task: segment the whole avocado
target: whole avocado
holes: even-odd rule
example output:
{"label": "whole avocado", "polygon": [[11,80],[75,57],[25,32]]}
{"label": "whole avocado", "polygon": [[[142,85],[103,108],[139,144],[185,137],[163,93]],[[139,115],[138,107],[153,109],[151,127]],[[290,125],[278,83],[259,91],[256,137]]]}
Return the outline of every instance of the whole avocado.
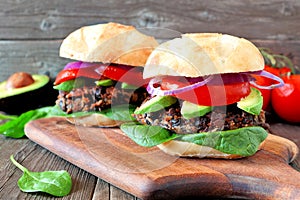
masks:
{"label": "whole avocado", "polygon": [[16,72],[10,76],[7,80],[0,83],[0,110],[8,114],[13,115],[19,115],[24,112],[41,107],[53,105],[57,96],[57,92],[53,89],[53,85],[51,82],[49,77],[45,75],[34,74],[32,75],[28,73],[24,72]]}

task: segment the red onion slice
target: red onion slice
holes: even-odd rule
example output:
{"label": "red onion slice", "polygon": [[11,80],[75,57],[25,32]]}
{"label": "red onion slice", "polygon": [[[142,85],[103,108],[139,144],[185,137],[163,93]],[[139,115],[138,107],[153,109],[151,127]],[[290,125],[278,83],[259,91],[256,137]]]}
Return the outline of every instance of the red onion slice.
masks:
{"label": "red onion slice", "polygon": [[251,84],[256,87],[260,89],[271,89],[283,86],[284,85],[284,81],[282,79],[275,75],[264,70],[260,70],[262,71],[253,72],[251,73],[259,76],[267,77],[265,78],[271,79],[278,82],[278,83],[267,86],[258,85],[255,81],[250,81],[250,85]]}
{"label": "red onion slice", "polygon": [[204,80],[187,86],[172,90],[162,90],[160,86],[158,87],[154,87],[154,84],[159,82],[162,80],[158,78],[155,78],[151,79],[147,87],[147,92],[153,96],[155,95],[159,96],[172,95],[177,94],[182,92],[191,90],[204,85],[208,83],[214,77],[212,76],[207,76],[209,77],[202,79]]}
{"label": "red onion slice", "polygon": [[81,62],[83,61],[74,61],[76,62],[71,62],[67,64],[64,68],[64,70],[73,69],[77,69],[86,68],[99,65],[99,63]]}
{"label": "red onion slice", "polygon": [[[153,96],[156,95],[158,96],[173,95],[183,92],[195,89],[196,88],[204,85],[208,83],[211,85],[218,84],[223,84],[235,82],[244,82],[246,81],[260,89],[272,89],[278,87],[280,87],[284,85],[284,83],[282,79],[266,71],[262,70],[261,71],[251,72],[240,73],[238,76],[230,74],[228,75],[221,75],[222,79],[215,78],[215,75],[208,76],[207,78],[201,77],[192,78],[188,78],[189,82],[193,82],[190,85],[176,89],[170,90],[162,90],[160,86],[156,87],[153,85],[162,81],[162,79],[156,77],[156,78],[151,79],[147,87],[147,92]],[[278,83],[270,85],[271,86],[263,86],[259,85],[255,82],[255,78],[251,77],[251,75],[256,75],[265,77],[273,80],[278,82]],[[197,80],[199,82],[194,82]]]}

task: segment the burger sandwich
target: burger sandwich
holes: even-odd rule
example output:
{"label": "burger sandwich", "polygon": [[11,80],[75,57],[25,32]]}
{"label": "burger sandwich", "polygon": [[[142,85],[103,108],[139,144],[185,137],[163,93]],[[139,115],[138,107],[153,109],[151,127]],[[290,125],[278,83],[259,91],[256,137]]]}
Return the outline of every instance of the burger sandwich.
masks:
{"label": "burger sandwich", "polygon": [[[281,79],[263,70],[264,66],[264,59],[257,47],[252,43],[245,39],[225,34],[213,33],[194,33],[190,34],[183,34],[181,38],[176,38],[163,43],[152,52],[147,61],[143,74],[144,79],[150,80],[146,90],[150,95],[134,112],[134,116],[137,122],[126,123],[121,125],[121,130],[140,146],[151,147],[156,146],[168,154],[185,157],[202,157],[232,159],[250,156],[256,153],[262,146],[268,134],[268,126],[265,120],[265,114],[262,108],[263,98],[258,88],[270,89],[284,84]],[[257,85],[255,77],[258,76],[273,80],[272,85],[266,86]]]}
{"label": "burger sandwich", "polygon": [[[148,96],[146,89],[147,80],[144,80],[142,76],[143,68],[149,55],[158,44],[155,39],[140,32],[133,27],[114,23],[107,23],[88,26],[83,27],[69,34],[63,41],[60,47],[60,56],[72,60],[58,74],[54,83],[54,88],[60,92],[56,101],[56,105],[67,115],[70,122],[86,126],[100,126],[109,127],[118,125],[124,118],[128,120],[128,115],[124,116],[122,110],[132,109],[141,104],[144,99]],[[112,115],[110,111],[114,105],[119,112]],[[111,117],[107,117],[110,113]]]}

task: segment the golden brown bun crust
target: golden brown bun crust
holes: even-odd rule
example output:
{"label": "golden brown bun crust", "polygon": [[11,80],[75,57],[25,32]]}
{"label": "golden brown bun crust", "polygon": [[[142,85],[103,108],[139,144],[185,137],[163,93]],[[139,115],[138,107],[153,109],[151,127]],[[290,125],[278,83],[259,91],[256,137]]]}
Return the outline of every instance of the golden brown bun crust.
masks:
{"label": "golden brown bun crust", "polygon": [[264,67],[264,59],[257,47],[248,40],[229,35],[216,33],[194,33],[192,34],[183,34],[181,38],[174,39],[161,44],[152,52],[147,61],[144,71],[144,78],[147,78],[164,75],[178,76],[195,77],[215,74],[228,73],[233,73],[262,70]]}
{"label": "golden brown bun crust", "polygon": [[148,57],[152,51],[158,44],[154,38],[143,34],[138,31],[132,26],[128,26],[115,23],[108,23],[106,24],[101,24],[86,26],[76,30],[67,36],[63,41],[60,48],[60,56],[63,57],[81,61],[90,62],[114,63],[135,66],[144,66]]}
{"label": "golden brown bun crust", "polygon": [[[166,153],[174,156],[187,157],[209,158],[211,158],[233,159],[242,158],[240,155],[228,154],[221,152],[210,147],[204,146],[199,145],[181,141],[173,140],[168,142],[158,145],[158,149],[159,148]],[[264,142],[260,145],[259,149],[261,149],[264,143]]]}

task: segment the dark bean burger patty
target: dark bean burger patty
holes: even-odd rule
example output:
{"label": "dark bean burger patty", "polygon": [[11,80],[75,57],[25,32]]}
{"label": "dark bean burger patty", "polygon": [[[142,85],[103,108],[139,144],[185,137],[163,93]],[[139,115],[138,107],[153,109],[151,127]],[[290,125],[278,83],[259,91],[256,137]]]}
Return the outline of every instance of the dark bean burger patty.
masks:
{"label": "dark bean burger patty", "polygon": [[106,87],[96,86],[92,86],[88,87],[76,88],[69,92],[59,91],[58,99],[56,101],[56,105],[58,105],[61,109],[67,113],[71,113],[83,111],[100,111],[108,108],[112,106],[110,105],[130,104],[138,106],[145,100],[148,94],[144,88],[140,88],[136,90],[131,90],[119,88],[112,86]]}
{"label": "dark bean burger patty", "polygon": [[205,116],[188,119],[183,118],[180,112],[180,104],[178,103],[173,105],[162,110],[150,113],[141,114],[133,115],[141,124],[156,125],[174,131],[174,132],[183,134],[215,131],[231,130],[248,126],[255,126],[257,125],[262,126],[267,129],[269,125],[265,123],[265,116],[263,110],[259,116],[252,115],[240,109],[234,104],[224,107],[214,107],[213,111],[206,114]]}

